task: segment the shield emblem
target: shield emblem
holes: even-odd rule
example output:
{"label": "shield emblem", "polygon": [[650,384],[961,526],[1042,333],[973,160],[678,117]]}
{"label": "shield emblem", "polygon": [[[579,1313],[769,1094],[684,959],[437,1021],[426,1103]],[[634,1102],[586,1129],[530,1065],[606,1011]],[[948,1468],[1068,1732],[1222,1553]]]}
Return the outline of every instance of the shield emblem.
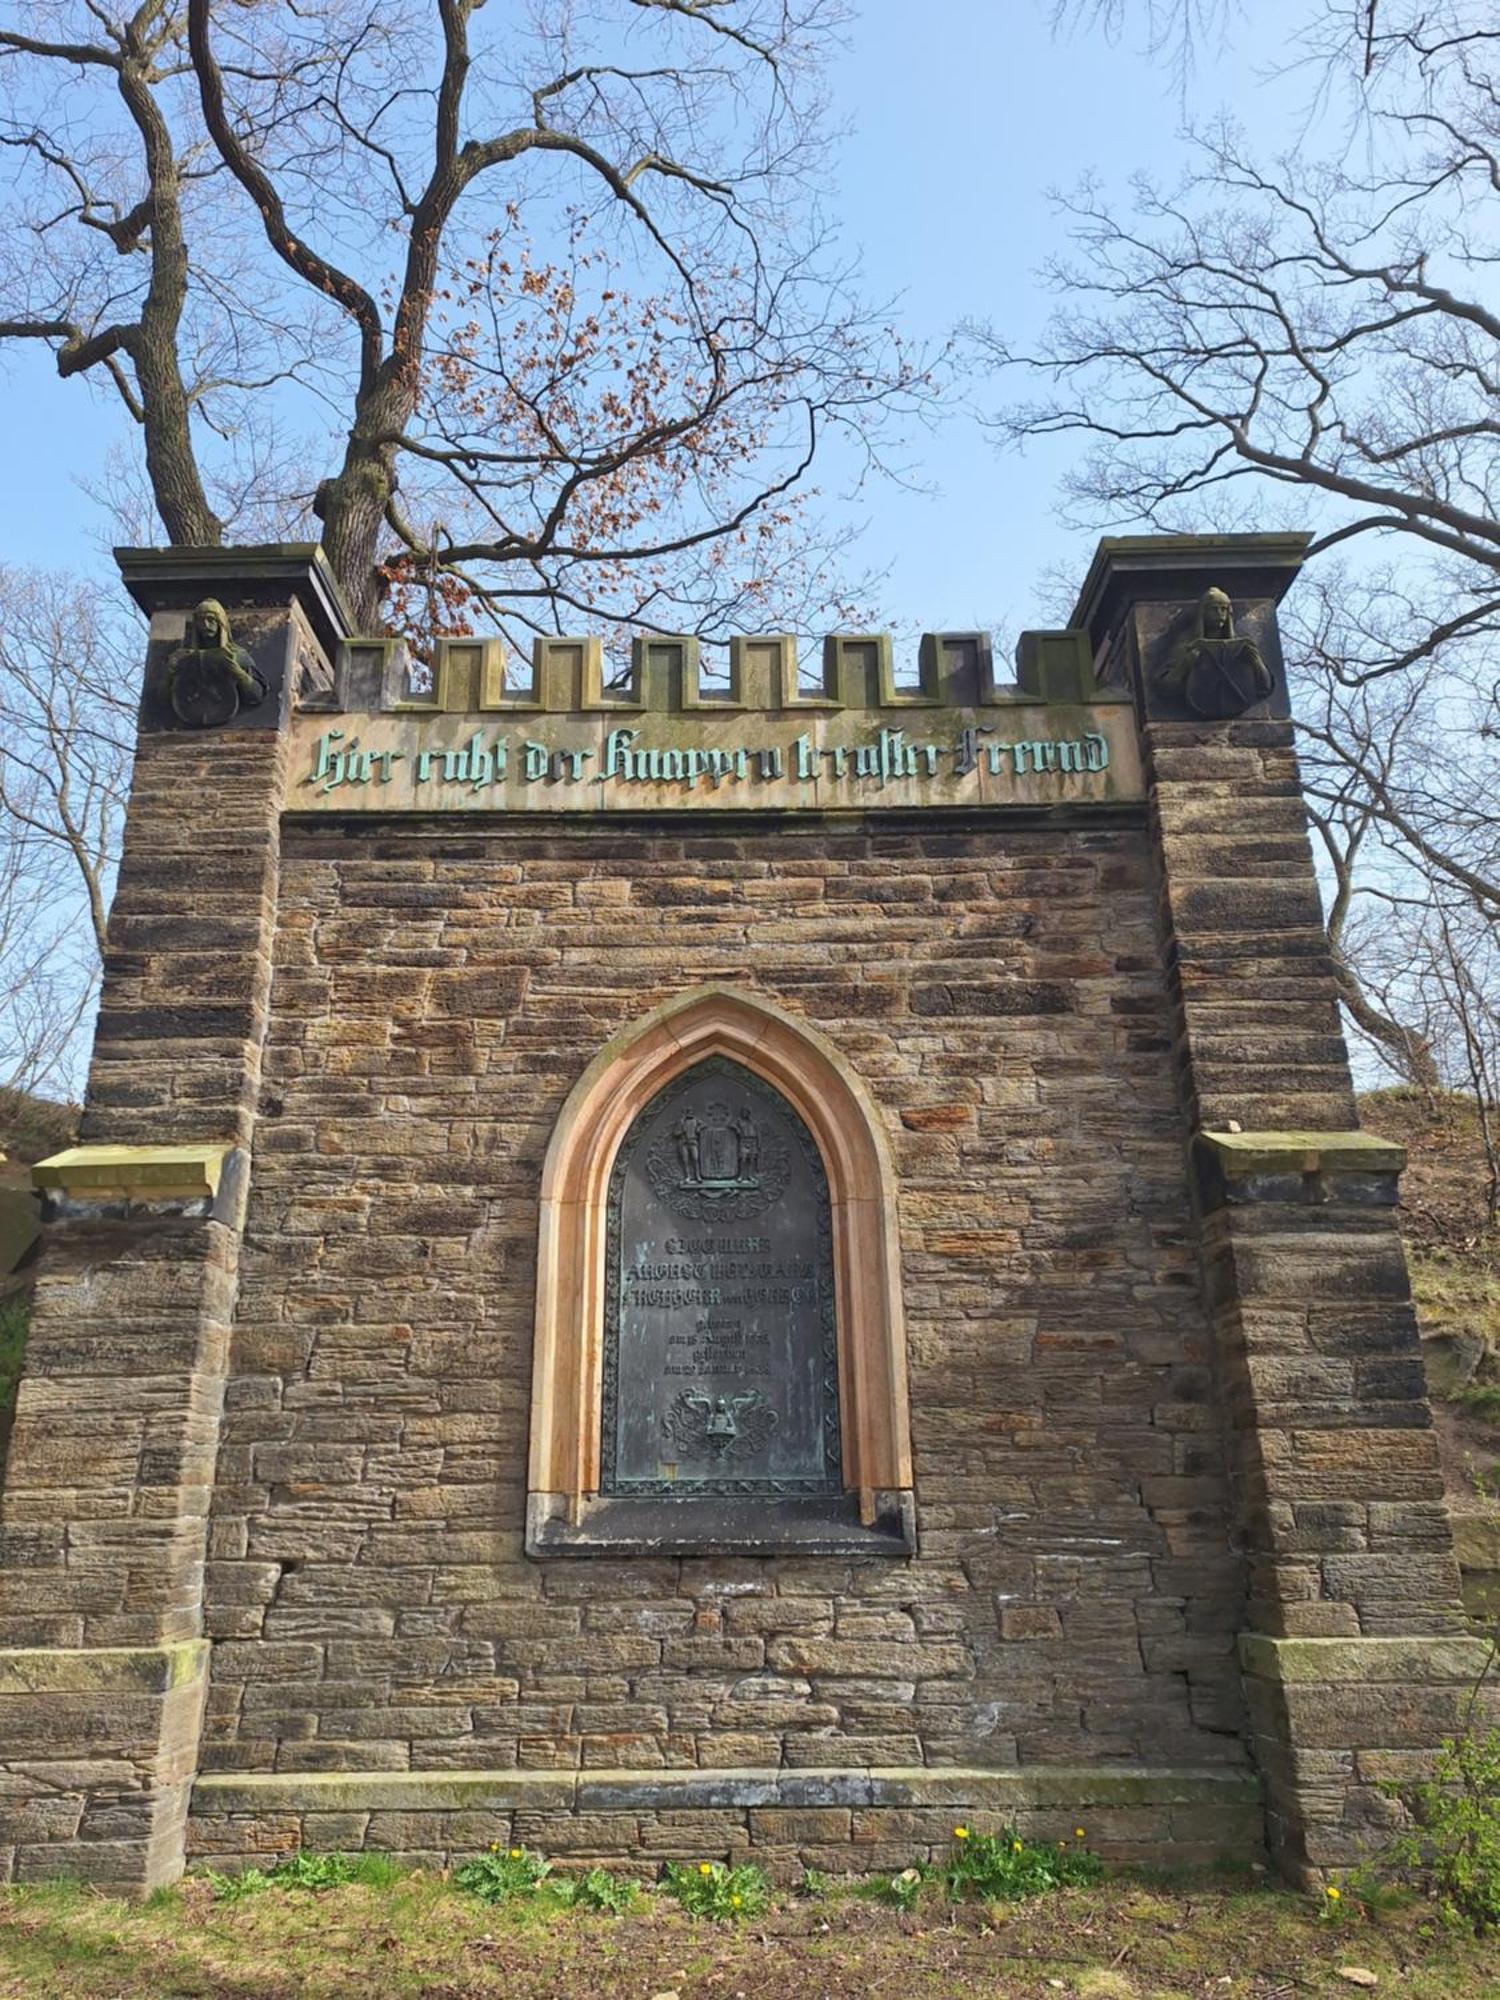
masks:
{"label": "shield emblem", "polygon": [[192,727],[220,726],[234,719],[240,708],[239,688],[228,666],[209,652],[202,651],[185,655],[176,666],[171,699],[173,709],[180,721]]}
{"label": "shield emblem", "polygon": [[701,1177],[706,1182],[734,1182],[738,1177],[738,1145],[736,1135],[729,1125],[727,1112],[722,1107],[714,1106],[709,1109],[701,1134]]}

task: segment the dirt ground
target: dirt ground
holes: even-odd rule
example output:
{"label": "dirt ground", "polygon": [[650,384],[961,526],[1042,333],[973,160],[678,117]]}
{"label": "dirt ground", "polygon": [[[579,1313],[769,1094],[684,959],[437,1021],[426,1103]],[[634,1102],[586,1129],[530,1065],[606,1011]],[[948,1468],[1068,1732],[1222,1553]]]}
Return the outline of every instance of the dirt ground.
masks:
{"label": "dirt ground", "polygon": [[1500,1997],[1500,1946],[1444,1924],[1432,1907],[1416,1901],[1372,1917],[1350,1903],[1330,1922],[1311,1899],[1269,1888],[1165,1887],[1122,1881],[997,1908],[929,1901],[910,1916],[847,1891],[778,1901],[767,1915],[735,1928],[690,1919],[658,1893],[643,1900],[638,1914],[612,1917],[485,1906],[432,1876],[413,1875],[382,1889],[351,1886],[319,1893],[279,1890],[227,1904],[197,1881],[136,1907],[72,1888],[0,1891],[0,1994],[48,2000],[336,2000],[481,2000],[839,2000],[1056,2000],[1295,2000],[1372,1991],[1411,2000]]}

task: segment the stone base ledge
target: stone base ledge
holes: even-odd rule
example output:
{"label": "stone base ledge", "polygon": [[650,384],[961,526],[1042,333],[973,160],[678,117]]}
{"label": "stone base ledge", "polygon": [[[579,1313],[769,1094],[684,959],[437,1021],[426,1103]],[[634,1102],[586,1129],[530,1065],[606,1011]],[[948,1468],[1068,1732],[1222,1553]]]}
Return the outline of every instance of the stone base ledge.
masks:
{"label": "stone base ledge", "polygon": [[859,1495],[850,1493],[784,1497],[772,1508],[764,1499],[705,1497],[686,1503],[670,1498],[590,1496],[577,1523],[570,1522],[567,1495],[532,1492],[528,1497],[525,1549],[533,1560],[564,1556],[772,1556],[795,1557],[860,1555],[908,1558],[916,1553],[915,1492],[876,1490],[871,1522],[861,1521]]}
{"label": "stone base ledge", "polygon": [[0,1649],[0,1696],[87,1694],[163,1694],[205,1678],[211,1642],[203,1638],[154,1646],[67,1649],[59,1648]]}
{"label": "stone base ledge", "polygon": [[1205,1213],[1243,1204],[1393,1206],[1397,1198],[1397,1180],[1407,1161],[1403,1147],[1362,1131],[1272,1130],[1241,1132],[1199,1130],[1191,1147],[1199,1200]]}
{"label": "stone base ledge", "polygon": [[1257,1806],[1259,1781],[1245,1769],[1210,1767],[830,1767],[802,1768],[525,1770],[204,1774],[195,1782],[192,1807],[194,1814],[515,1810],[579,1813],[793,1807],[962,1807],[994,1810],[1195,1805]]}
{"label": "stone base ledge", "polygon": [[1403,1637],[1276,1638],[1255,1634],[1241,1634],[1239,1644],[1242,1669],[1250,1678],[1285,1685],[1379,1684],[1444,1685],[1477,1683],[1495,1657],[1495,1648],[1485,1639],[1460,1636]]}

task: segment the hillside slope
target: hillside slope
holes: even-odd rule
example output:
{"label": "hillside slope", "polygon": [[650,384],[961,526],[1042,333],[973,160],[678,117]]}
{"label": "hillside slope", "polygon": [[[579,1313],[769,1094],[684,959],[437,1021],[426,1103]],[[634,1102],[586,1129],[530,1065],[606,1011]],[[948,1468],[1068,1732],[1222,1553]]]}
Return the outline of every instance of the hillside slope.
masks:
{"label": "hillside slope", "polygon": [[1360,1100],[1363,1125],[1408,1147],[1408,1166],[1402,1182],[1401,1222],[1422,1332],[1429,1387],[1470,1609],[1489,1617],[1500,1617],[1500,1230],[1487,1222],[1487,1178],[1476,1115],[1469,1100],[1451,1096],[1429,1102],[1421,1093],[1403,1090],[1369,1093]]}

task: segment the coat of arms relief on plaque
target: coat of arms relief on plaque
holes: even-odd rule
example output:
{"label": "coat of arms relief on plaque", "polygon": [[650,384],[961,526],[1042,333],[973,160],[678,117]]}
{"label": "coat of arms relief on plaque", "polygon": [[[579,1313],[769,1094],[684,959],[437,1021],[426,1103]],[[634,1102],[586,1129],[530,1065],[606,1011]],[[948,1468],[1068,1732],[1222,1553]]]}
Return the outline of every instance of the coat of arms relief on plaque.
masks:
{"label": "coat of arms relief on plaque", "polygon": [[791,1166],[789,1147],[780,1137],[765,1137],[749,1104],[714,1098],[697,1110],[690,1102],[646,1154],[645,1171],[655,1195],[672,1213],[698,1220],[753,1218],[768,1209],[784,1192]]}

